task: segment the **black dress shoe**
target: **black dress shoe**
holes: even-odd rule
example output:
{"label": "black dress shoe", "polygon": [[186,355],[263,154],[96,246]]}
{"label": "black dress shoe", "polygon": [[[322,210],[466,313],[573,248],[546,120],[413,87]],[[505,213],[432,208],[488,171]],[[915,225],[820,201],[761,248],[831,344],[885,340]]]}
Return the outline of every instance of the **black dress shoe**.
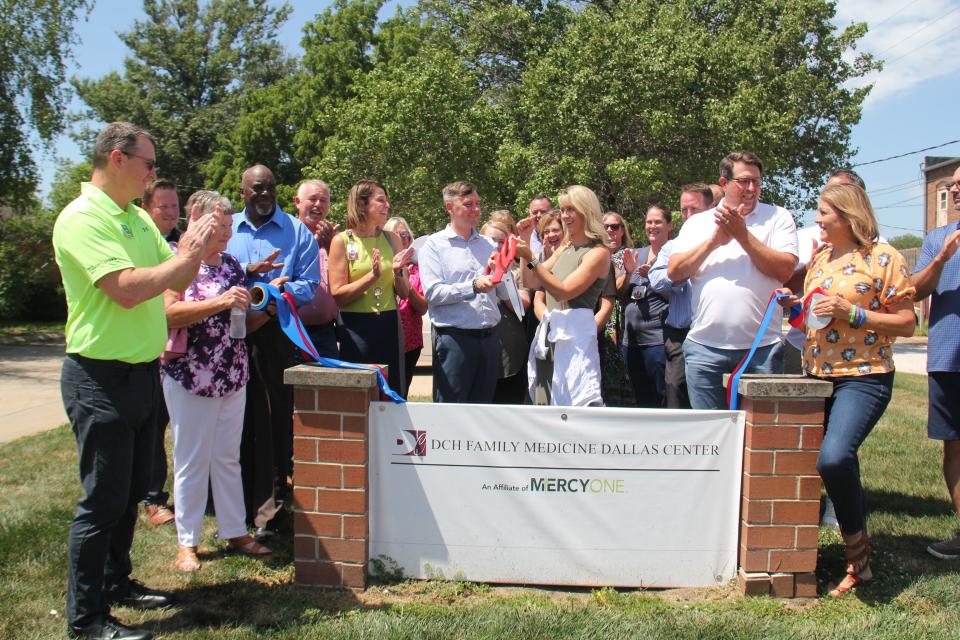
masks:
{"label": "black dress shoe", "polygon": [[150,640],[154,637],[153,633],[147,630],[125,626],[111,616],[105,616],[102,621],[95,622],[83,627],[68,627],[68,634],[70,638],[96,640]]}
{"label": "black dress shoe", "polygon": [[105,591],[105,597],[108,603],[140,609],[154,609],[168,607],[175,601],[172,593],[150,589],[136,580],[127,580],[124,585]]}

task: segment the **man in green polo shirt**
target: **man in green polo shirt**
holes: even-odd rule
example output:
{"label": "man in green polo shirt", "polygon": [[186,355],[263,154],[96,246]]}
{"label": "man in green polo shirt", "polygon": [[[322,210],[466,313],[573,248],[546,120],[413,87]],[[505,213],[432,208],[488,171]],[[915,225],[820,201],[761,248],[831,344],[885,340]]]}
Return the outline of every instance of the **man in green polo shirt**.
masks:
{"label": "man in green polo shirt", "polygon": [[63,401],[77,441],[80,474],[83,490],[69,534],[67,617],[69,636],[85,638],[150,639],[151,632],[124,626],[109,615],[111,602],[142,608],[168,606],[173,596],[149,589],[129,578],[132,569],[129,555],[139,503],[145,493],[151,469],[154,437],[161,401],[157,361],[166,344],[167,330],[162,294],[166,289],[183,290],[194,279],[216,223],[211,215],[195,222],[182,236],[175,256],[145,211],[131,203],[156,176],[154,139],[145,130],[126,122],[108,124],[96,137],[91,182],[82,184],[80,196],[61,211],[54,228],[53,243],[67,298],[66,352],[61,381]]}

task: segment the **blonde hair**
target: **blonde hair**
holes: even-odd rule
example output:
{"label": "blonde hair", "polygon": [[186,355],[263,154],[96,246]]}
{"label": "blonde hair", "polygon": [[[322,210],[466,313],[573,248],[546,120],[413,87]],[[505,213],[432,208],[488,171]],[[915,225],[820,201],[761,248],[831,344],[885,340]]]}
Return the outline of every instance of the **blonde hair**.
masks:
{"label": "blonde hair", "polygon": [[498,230],[505,234],[505,236],[513,235],[507,225],[497,220],[491,219],[484,223],[480,230],[480,235],[486,235],[487,230],[492,229]]}
{"label": "blonde hair", "polygon": [[[558,201],[561,208],[568,207],[572,208],[585,219],[585,235],[596,243],[607,246],[604,230],[602,224],[602,208],[599,200],[595,193],[586,186],[578,185],[572,185],[558,195]],[[565,229],[565,235],[564,244],[570,244],[569,231]]]}
{"label": "blonde hair", "polygon": [[607,217],[614,217],[621,225],[622,235],[623,233],[621,248],[628,247],[633,248],[633,242],[630,235],[628,225],[626,221],[619,213],[612,211],[607,211],[602,216],[601,221]]}
{"label": "blonde hair", "polygon": [[505,227],[505,232],[512,235],[518,235],[515,219],[509,211],[504,209],[501,209],[491,212],[488,219],[489,222],[495,222]]}
{"label": "blonde hair", "polygon": [[821,194],[820,198],[832,208],[838,215],[842,219],[850,224],[852,234],[854,239],[862,249],[869,249],[877,241],[879,234],[878,224],[870,201],[865,191],[858,186],[851,184],[835,184],[826,187]]}
{"label": "blonde hair", "polygon": [[552,209],[547,213],[542,215],[537,224],[537,231],[538,237],[543,238],[545,233],[546,227],[555,222],[559,223],[562,230],[563,226],[559,211],[558,209]]}
{"label": "blonde hair", "polygon": [[347,201],[347,229],[355,229],[365,222],[366,218],[366,211],[370,200],[378,189],[382,190],[386,196],[386,189],[379,183],[373,180],[361,180],[354,184],[349,193]]}
{"label": "blonde hair", "polygon": [[397,233],[397,227],[402,226],[409,232],[411,242],[415,239],[415,235],[411,227],[403,217],[399,216],[392,216],[385,222],[383,229],[390,232]]}

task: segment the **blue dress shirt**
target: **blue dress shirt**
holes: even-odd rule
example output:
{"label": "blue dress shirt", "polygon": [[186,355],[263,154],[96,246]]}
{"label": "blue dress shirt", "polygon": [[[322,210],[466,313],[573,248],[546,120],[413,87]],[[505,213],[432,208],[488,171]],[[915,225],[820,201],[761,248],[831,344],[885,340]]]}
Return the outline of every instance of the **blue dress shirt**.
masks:
{"label": "blue dress shirt", "polygon": [[453,327],[463,329],[493,328],[500,320],[497,295],[492,291],[488,293],[474,293],[473,281],[483,275],[490,255],[498,249],[493,241],[480,235],[473,229],[469,238],[465,240],[449,226],[430,236],[419,252],[420,277],[432,322],[439,327]]}
{"label": "blue dress shirt", "polygon": [[[945,264],[937,285],[930,298],[931,302],[929,321],[928,344],[937,346],[927,350],[927,372],[960,372],[960,252],[956,252]],[[930,231],[924,240],[914,274],[918,273],[927,267],[941,250],[947,237],[960,227],[960,223],[952,223]]]}
{"label": "blue dress shirt", "polygon": [[662,247],[648,273],[648,279],[653,290],[668,299],[670,304],[666,324],[676,329],[686,329],[690,327],[693,315],[692,304],[692,294],[689,282],[685,280],[679,284],[675,284],[668,278],[667,273],[668,262],[672,251],[673,240],[670,240]]}
{"label": "blue dress shirt", "polygon": [[[248,220],[245,209],[233,216],[233,235],[228,242],[227,251],[239,260],[246,274],[248,283],[268,283],[281,275],[289,278],[283,288],[293,296],[298,306],[311,302],[320,279],[317,243],[309,230],[303,223],[284,212],[277,206],[272,217],[257,228]],[[251,274],[246,271],[248,264],[262,261],[279,247],[280,253],[273,263],[283,263],[283,267],[263,274]]]}

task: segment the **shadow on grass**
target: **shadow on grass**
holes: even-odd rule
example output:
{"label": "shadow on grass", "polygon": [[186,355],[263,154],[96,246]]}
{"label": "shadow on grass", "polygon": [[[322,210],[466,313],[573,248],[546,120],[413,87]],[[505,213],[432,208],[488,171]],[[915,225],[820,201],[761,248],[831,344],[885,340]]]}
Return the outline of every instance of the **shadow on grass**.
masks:
{"label": "shadow on grass", "polygon": [[943,497],[935,498],[880,489],[871,487],[866,492],[868,514],[878,514],[882,513],[920,518],[938,516],[951,516],[955,511],[947,498],[945,489]]}
{"label": "shadow on grass", "polygon": [[[928,545],[939,540],[923,535],[895,535],[881,533],[872,535],[870,540],[872,551],[871,566],[874,576],[874,580],[856,589],[856,597],[869,606],[888,605],[922,581],[941,576],[954,576],[960,569],[960,562],[939,560],[925,551]],[[821,594],[825,594],[845,574],[844,545],[837,534],[837,542],[829,544],[821,543],[817,568],[817,576]]]}
{"label": "shadow on grass", "polygon": [[177,603],[164,618],[143,625],[156,633],[170,633],[194,630],[239,629],[245,628],[256,632],[294,628],[329,617],[336,617],[347,611],[362,609],[369,610],[383,608],[362,603],[351,591],[339,591],[260,582],[253,580],[230,580],[211,585],[190,586],[175,591]]}

